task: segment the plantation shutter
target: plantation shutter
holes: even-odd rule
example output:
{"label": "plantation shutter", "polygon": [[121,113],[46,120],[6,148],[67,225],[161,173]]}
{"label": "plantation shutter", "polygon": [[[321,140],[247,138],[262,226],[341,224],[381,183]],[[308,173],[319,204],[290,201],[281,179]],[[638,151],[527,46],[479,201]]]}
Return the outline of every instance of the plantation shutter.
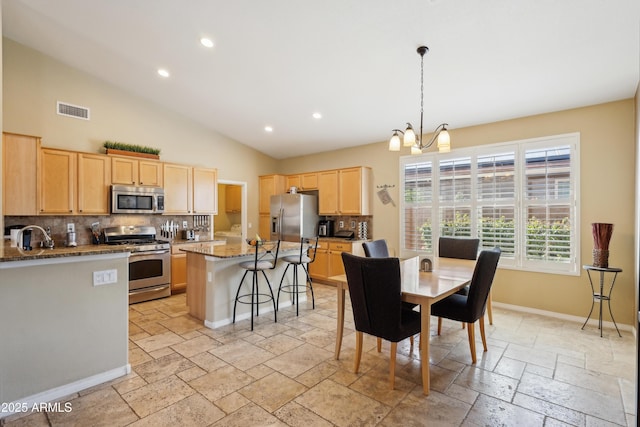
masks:
{"label": "plantation shutter", "polygon": [[471,237],[471,190],[471,157],[460,157],[462,158],[444,159],[439,162],[439,216],[440,236],[446,236]]}
{"label": "plantation shutter", "polygon": [[433,180],[432,161],[422,161],[415,163],[411,163],[404,165],[404,197],[403,228],[404,250],[432,252],[432,222]]}

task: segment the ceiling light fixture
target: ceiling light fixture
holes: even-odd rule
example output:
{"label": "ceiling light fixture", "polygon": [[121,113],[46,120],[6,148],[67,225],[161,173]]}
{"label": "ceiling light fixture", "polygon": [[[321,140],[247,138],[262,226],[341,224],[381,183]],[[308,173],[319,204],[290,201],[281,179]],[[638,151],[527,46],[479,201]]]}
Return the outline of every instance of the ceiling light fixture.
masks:
{"label": "ceiling light fixture", "polygon": [[208,48],[212,48],[214,45],[213,41],[211,39],[203,37],[203,38],[200,39],[200,43],[204,46]]}
{"label": "ceiling light fixture", "polygon": [[440,124],[434,131],[432,138],[426,144],[422,142],[423,128],[424,82],[424,55],[430,50],[425,46],[421,46],[417,49],[417,53],[421,56],[421,84],[420,89],[421,93],[420,102],[420,132],[417,136],[412,125],[408,121],[406,130],[404,132],[398,129],[393,129],[393,134],[389,142],[389,151],[400,151],[400,134],[403,134],[403,147],[411,147],[411,154],[421,154],[423,150],[430,148],[437,139],[438,143],[437,146],[440,152],[450,152],[450,138],[446,127],[447,123]]}
{"label": "ceiling light fixture", "polygon": [[265,126],[264,130],[269,133],[273,132],[273,127],[271,126],[267,126],[269,125]]}
{"label": "ceiling light fixture", "polygon": [[315,119],[320,119],[322,118],[322,114],[318,112],[314,112],[316,113],[313,113],[312,117]]}
{"label": "ceiling light fixture", "polygon": [[159,75],[166,78],[170,76],[170,73],[165,69],[158,69],[158,71],[157,71]]}

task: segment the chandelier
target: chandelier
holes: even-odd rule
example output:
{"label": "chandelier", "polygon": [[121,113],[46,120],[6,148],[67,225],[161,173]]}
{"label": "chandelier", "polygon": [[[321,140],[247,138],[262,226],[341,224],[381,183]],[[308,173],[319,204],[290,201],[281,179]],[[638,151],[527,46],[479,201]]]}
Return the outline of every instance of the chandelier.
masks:
{"label": "chandelier", "polygon": [[422,139],[423,131],[424,79],[424,55],[430,50],[425,46],[421,46],[417,49],[417,53],[421,56],[421,82],[420,89],[421,93],[420,102],[420,132],[417,136],[411,123],[407,123],[407,127],[404,132],[398,129],[393,129],[393,134],[389,142],[389,151],[400,151],[400,134],[403,134],[403,147],[411,147],[411,154],[421,154],[424,150],[430,148],[437,139],[437,146],[440,152],[450,152],[450,138],[447,129],[448,123],[442,123],[434,130],[432,138],[425,144]]}

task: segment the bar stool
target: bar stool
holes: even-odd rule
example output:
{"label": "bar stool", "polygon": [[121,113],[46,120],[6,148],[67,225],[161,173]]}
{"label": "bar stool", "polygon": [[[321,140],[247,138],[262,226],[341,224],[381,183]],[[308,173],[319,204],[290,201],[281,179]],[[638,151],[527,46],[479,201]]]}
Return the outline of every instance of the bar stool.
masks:
{"label": "bar stool", "polygon": [[[292,304],[296,305],[296,314],[298,317],[299,311],[299,297],[300,287],[298,279],[298,267],[302,267],[306,275],[306,280],[302,288],[305,293],[308,287],[311,291],[312,301],[312,309],[315,309],[315,301],[312,281],[309,274],[308,265],[314,262],[319,238],[317,236],[312,238],[301,238],[300,243],[300,249],[299,254],[282,257],[287,264],[282,276],[278,291],[277,300],[277,305],[279,308],[279,300],[280,292],[291,294]],[[287,285],[283,285],[283,281],[290,266],[293,266],[293,280],[291,284]],[[307,255],[309,251],[312,251],[312,256]]]}
{"label": "bar stool", "polygon": [[[254,314],[253,310],[255,305],[255,315],[259,316],[259,305],[266,302],[272,301],[274,310],[274,321],[277,322],[276,303],[272,289],[265,270],[271,270],[275,268],[277,263],[280,241],[262,241],[255,245],[255,253],[254,260],[240,263],[239,267],[246,270],[238,287],[235,298],[233,314],[233,323],[235,323],[236,311],[237,303],[246,304],[251,305],[251,331],[254,327]],[[250,293],[240,294],[244,280],[249,272],[252,272],[252,284]],[[258,277],[260,271],[264,277],[270,294],[259,291],[259,284]]]}

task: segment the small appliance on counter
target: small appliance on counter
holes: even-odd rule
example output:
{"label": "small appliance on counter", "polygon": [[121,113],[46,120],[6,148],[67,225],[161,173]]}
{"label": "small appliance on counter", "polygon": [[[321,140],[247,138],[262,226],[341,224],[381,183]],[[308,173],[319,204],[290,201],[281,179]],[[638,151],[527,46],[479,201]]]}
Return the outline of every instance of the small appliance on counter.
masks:
{"label": "small appliance on counter", "polygon": [[67,224],[66,246],[71,247],[75,247],[77,246],[76,237],[75,225],[72,223]]}
{"label": "small appliance on counter", "polygon": [[347,239],[353,239],[354,237],[354,231],[350,230],[340,230],[336,232],[333,237]]}
{"label": "small appliance on counter", "polygon": [[185,240],[195,240],[195,230],[191,229],[183,229],[182,232],[182,238]]}
{"label": "small appliance on counter", "polygon": [[332,237],[334,233],[334,221],[332,220],[320,220],[318,224],[318,236],[323,237]]}

